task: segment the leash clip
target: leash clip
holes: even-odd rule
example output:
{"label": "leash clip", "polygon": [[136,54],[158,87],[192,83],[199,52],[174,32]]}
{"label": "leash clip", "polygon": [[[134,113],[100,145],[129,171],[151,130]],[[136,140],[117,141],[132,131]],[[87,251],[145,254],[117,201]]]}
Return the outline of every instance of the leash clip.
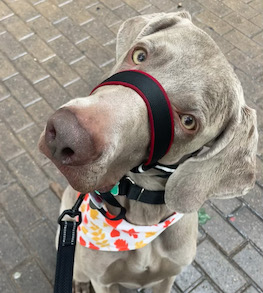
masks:
{"label": "leash clip", "polygon": [[76,222],[78,227],[82,221],[81,211],[80,213],[79,208],[83,201],[85,196],[85,194],[80,194],[77,200],[72,208],[73,209],[64,210],[60,216],[59,216],[58,220],[58,224],[60,224],[61,226],[62,220],[66,215],[72,218],[74,218],[78,216],[78,218]]}

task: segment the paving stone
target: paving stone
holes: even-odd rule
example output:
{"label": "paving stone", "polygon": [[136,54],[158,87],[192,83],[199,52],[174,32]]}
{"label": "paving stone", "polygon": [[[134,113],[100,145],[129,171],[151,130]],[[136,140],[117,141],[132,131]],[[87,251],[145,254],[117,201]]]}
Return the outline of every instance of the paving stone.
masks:
{"label": "paving stone", "polygon": [[258,293],[258,292],[254,287],[250,286],[248,289],[243,292],[244,293]]}
{"label": "paving stone", "polygon": [[8,79],[4,82],[14,97],[25,107],[32,103],[33,102],[40,99],[39,95],[32,86],[21,74],[18,74]]}
{"label": "paving stone", "polygon": [[0,85],[0,101],[4,99],[5,99],[10,96],[10,92],[7,90],[6,85],[5,87],[3,83],[1,84]]}
{"label": "paving stone", "polygon": [[[259,184],[262,188],[263,186],[263,166],[262,161],[261,159],[257,157],[257,169],[256,180],[257,184]],[[262,139],[260,137],[259,142],[260,144],[262,140]]]}
{"label": "paving stone", "polygon": [[262,14],[258,14],[257,16],[250,18],[250,21],[255,24],[259,27],[263,28]]}
{"label": "paving stone", "polygon": [[0,102],[0,116],[5,117],[6,120],[12,129],[16,132],[32,124],[32,121],[26,112],[23,108],[13,97],[10,97]]}
{"label": "paving stone", "polygon": [[202,227],[214,240],[224,251],[228,256],[231,253],[241,245],[244,241],[243,237],[228,223],[219,216],[212,208],[207,205],[209,204],[205,204],[204,206],[207,214],[212,218],[204,224]]}
{"label": "paving stone", "polygon": [[245,280],[239,273],[223,256],[211,243],[205,240],[198,246],[197,256],[196,257],[196,261],[209,276],[220,288],[223,292],[234,293],[244,285],[247,284]]}
{"label": "paving stone", "polygon": [[139,13],[135,10],[133,9],[129,6],[125,4],[125,5],[119,7],[114,10],[114,13],[120,18],[124,21],[131,17],[134,17],[138,15]]}
{"label": "paving stone", "polygon": [[45,127],[46,123],[46,122],[50,116],[54,113],[54,111],[48,104],[45,100],[42,99],[27,107],[27,111],[38,125],[42,128],[41,129]]}
{"label": "paving stone", "polygon": [[35,61],[33,57],[28,54],[19,58],[14,61],[15,66],[19,69],[20,73],[22,73],[27,78],[34,84],[48,77],[49,75],[40,65],[37,61],[38,60]]}
{"label": "paving stone", "polygon": [[69,94],[51,77],[48,78],[36,84],[35,87],[40,93],[43,98],[54,108],[52,109],[56,109],[62,105],[70,100],[71,98]]}
{"label": "paving stone", "polygon": [[23,55],[26,54],[25,50],[17,40],[8,32],[5,32],[0,34],[0,50],[5,53],[8,57],[8,58],[12,60],[18,58],[18,57]]}
{"label": "paving stone", "polygon": [[6,79],[11,76],[17,73],[17,71],[9,60],[0,52],[0,65],[1,63],[0,72],[0,80],[2,80]]}
{"label": "paving stone", "polygon": [[176,277],[176,282],[175,282],[179,288],[183,291],[184,291],[187,289],[199,279],[203,276],[192,266],[194,265],[189,265],[187,268]]}
{"label": "paving stone", "polygon": [[225,217],[232,214],[234,210],[236,210],[240,205],[241,207],[241,203],[237,198],[234,198],[230,199],[212,199],[210,200],[212,203],[214,205],[223,213]]}
{"label": "paving stone", "polygon": [[[28,24],[33,31],[36,32],[39,37],[46,41],[53,39],[58,36],[61,35],[60,31],[55,28],[48,20],[43,17],[39,17],[39,18],[33,20],[28,23]],[[44,1],[43,3],[45,3]]]}
{"label": "paving stone", "polygon": [[99,44],[95,39],[91,37],[78,44],[77,45],[77,46],[82,52],[84,54],[97,65],[97,66],[102,67],[110,61],[111,61],[115,60],[114,55]]}
{"label": "paving stone", "polygon": [[22,262],[29,256],[27,251],[10,224],[9,223],[4,217],[0,217],[0,229],[1,241],[0,260],[7,270],[8,271],[12,270],[15,267]]}
{"label": "paving stone", "polygon": [[100,22],[91,21],[82,26],[89,34],[101,44],[105,45],[107,43],[115,39],[115,35],[111,32],[109,28],[107,28],[104,24]]}
{"label": "paving stone", "polygon": [[4,189],[9,186],[13,181],[14,183],[14,179],[6,168],[0,160],[0,191]]}
{"label": "paving stone", "polygon": [[43,222],[38,225],[34,226],[32,229],[28,230],[25,236],[30,247],[32,252],[36,255],[40,262],[40,263],[48,277],[51,281],[54,277],[55,268],[56,264],[56,260],[55,237],[55,232],[51,230],[49,226]]}
{"label": "paving stone", "polygon": [[[55,230],[57,227],[57,221],[59,214],[60,200],[49,188],[42,193],[35,197],[34,200],[36,204],[42,211],[45,215],[51,222]],[[53,240],[53,244],[54,246],[54,242]]]}
{"label": "paving stone", "polygon": [[66,37],[62,36],[59,38],[55,39],[55,40],[48,43],[55,53],[68,64],[75,60],[80,58],[82,55],[80,51],[66,38]]}
{"label": "paving stone", "polygon": [[156,6],[150,5],[152,6],[147,7],[144,9],[140,10],[140,14],[143,14],[141,15],[146,14],[159,13],[160,11]]}
{"label": "paving stone", "polygon": [[223,36],[221,36],[212,29],[207,27],[203,27],[204,31],[209,34],[219,47],[224,54],[225,54],[234,49],[234,47],[231,43],[226,40],[225,40]]}
{"label": "paving stone", "polygon": [[1,1],[0,4],[0,21],[9,17],[12,15],[13,15],[12,9],[11,11],[10,8]]}
{"label": "paving stone", "polygon": [[34,9],[35,8],[26,1],[9,1],[8,5],[17,15],[25,21],[29,21],[31,19],[35,17],[40,14]]}
{"label": "paving stone", "polygon": [[23,231],[32,225],[38,220],[40,219],[40,213],[28,198],[24,192],[17,184],[13,184],[6,189],[0,193],[0,201],[4,208],[12,219],[12,221],[16,224],[18,231]]}
{"label": "paving stone", "polygon": [[43,167],[44,170],[46,174],[50,181],[51,182],[55,182],[61,185],[61,186],[64,190],[69,184],[67,180],[66,179],[54,165],[51,161],[44,166]]}
{"label": "paving stone", "polygon": [[177,10],[177,2],[176,5],[173,1],[169,0],[162,1],[154,0],[149,0],[150,3],[155,6],[159,8],[161,10],[159,11],[168,12],[176,8]]}
{"label": "paving stone", "polygon": [[42,2],[38,2],[40,3],[34,6],[36,10],[38,10],[39,13],[46,18],[52,23],[57,21],[65,17],[65,13],[53,3],[50,1],[46,1]]}
{"label": "paving stone", "polygon": [[[123,2],[124,2],[135,10],[138,11],[140,11],[150,6],[151,4],[149,3],[154,2],[154,1],[148,0],[150,1],[144,0],[123,0]],[[163,0],[165,1],[162,1],[163,6],[162,8],[166,5],[168,4],[165,4],[172,1]],[[173,6],[174,6],[173,2],[172,5]],[[157,2],[155,1],[157,3],[159,2]]]}
{"label": "paving stone", "polygon": [[103,22],[107,27],[109,27],[116,24],[120,22],[120,18],[115,15],[110,9],[101,4],[97,4],[89,8],[88,10],[95,18],[96,16],[96,20]]}
{"label": "paving stone", "polygon": [[263,250],[263,228],[262,221],[250,211],[249,212],[248,208],[243,208],[235,214],[235,220],[233,223],[234,226],[248,237],[252,241],[262,250]]}
{"label": "paving stone", "polygon": [[222,0],[223,3],[227,6],[233,10],[237,12],[244,17],[248,19],[249,19],[257,15],[258,13],[257,11],[252,8],[241,1],[239,0]]}
{"label": "paving stone", "polygon": [[77,23],[81,26],[90,21],[94,18],[93,17],[88,11],[89,10],[84,9],[80,6],[78,2],[74,1],[70,2],[66,3],[68,4],[62,6],[62,9],[64,12],[66,14],[71,18]]}
{"label": "paving stone", "polygon": [[80,42],[80,41],[85,39],[89,37],[89,34],[81,27],[75,23],[69,18],[66,18],[61,21],[56,23],[55,25],[71,42],[76,43]]}
{"label": "paving stone", "polygon": [[56,56],[56,57],[53,58],[46,61],[47,62],[42,63],[43,67],[50,73],[50,75],[54,77],[61,85],[66,86],[66,85],[74,80],[79,79],[79,77],[63,60]]}
{"label": "paving stone", "polygon": [[30,35],[33,33],[31,29],[16,15],[14,15],[2,21],[2,23],[9,32],[18,40],[19,40],[25,37],[26,36]]}
{"label": "paving stone", "polygon": [[229,62],[230,62],[237,68],[238,68],[244,72],[245,72],[251,77],[254,79],[256,79],[261,75],[263,74],[263,68],[261,64],[253,59],[244,54],[243,52],[237,49],[235,49],[225,55],[227,58]]}
{"label": "paving stone", "polygon": [[208,26],[212,28],[220,35],[222,35],[232,30],[232,27],[224,21],[218,17],[214,14],[207,10],[205,10],[195,16],[199,21],[204,23]]}
{"label": "paving stone", "polygon": [[[36,165],[34,161],[26,154],[24,154],[14,159],[9,162],[9,166],[22,184],[31,196],[33,197],[35,196],[44,190],[48,188],[49,183],[47,178],[46,177],[42,172]],[[27,170],[27,172],[24,171]]]}
{"label": "paving stone", "polygon": [[54,51],[43,41],[40,38],[40,37],[35,34],[31,36],[30,37],[23,40],[22,43],[33,56],[33,57],[37,59],[38,62],[43,62],[48,59],[55,55]]}
{"label": "paving stone", "polygon": [[[180,9],[184,9],[188,11],[192,14],[192,19],[196,18],[194,16],[194,15],[199,12],[203,10],[205,8],[196,1],[188,0],[183,0],[185,1],[181,2],[182,4],[182,8],[178,8]],[[176,4],[178,5],[178,3],[176,0]]]}
{"label": "paving stone", "polygon": [[261,29],[245,18],[234,12],[232,13],[227,15],[224,19],[226,21],[231,25],[239,30],[247,36],[251,37],[252,36],[258,33]]}
{"label": "paving stone", "polygon": [[1,138],[3,138],[4,139],[0,139],[0,155],[3,160],[7,161],[23,153],[24,151],[22,147],[19,143],[16,138],[7,126],[2,122],[0,122],[0,128]]}
{"label": "paving stone", "polygon": [[260,33],[253,38],[254,42],[255,41],[262,46],[263,46],[263,32]]}
{"label": "paving stone", "polygon": [[219,17],[223,17],[228,14],[232,12],[232,10],[227,6],[225,4],[218,0],[198,0],[198,2],[204,6],[209,10],[215,14]]}
{"label": "paving stone", "polygon": [[93,89],[98,83],[103,81],[103,74],[101,70],[96,66],[87,58],[85,58],[71,65],[72,68],[90,85]]}
{"label": "paving stone", "polygon": [[124,5],[124,3],[120,0],[101,0],[100,3],[101,1],[104,5],[113,10],[115,10],[115,9],[120,7]]}
{"label": "paving stone", "polygon": [[80,97],[85,97],[89,96],[90,93],[92,89],[92,87],[86,83],[86,82],[81,79],[80,79],[66,87],[66,89],[73,98]]}
{"label": "paving stone", "polygon": [[34,261],[30,261],[30,262],[23,266],[19,271],[21,275],[21,277],[17,279],[14,280],[20,291],[18,292],[22,292],[24,293],[29,292],[48,293],[52,293],[53,291],[52,287],[39,267]]}
{"label": "paving stone", "polygon": [[22,144],[23,144],[25,148],[39,165],[43,165],[47,163],[49,161],[48,158],[41,153],[40,152],[38,148],[38,142],[40,135],[42,132],[42,130],[34,124],[33,125],[21,131],[17,134],[17,136]]}
{"label": "paving stone", "polygon": [[[233,258],[236,262],[250,277],[262,290],[263,288],[263,280],[262,276],[263,268],[263,256],[258,253],[251,245],[248,245],[243,249],[236,255]],[[253,265],[250,264],[253,263]]]}
{"label": "paving stone", "polygon": [[191,291],[189,292],[194,293],[212,293],[219,292],[207,281],[205,281],[203,282],[194,289]]}
{"label": "paving stone", "polygon": [[6,274],[5,275],[1,269],[0,271],[0,292],[3,293],[12,293],[17,292],[12,287],[8,278]]}
{"label": "paving stone", "polygon": [[253,58],[257,56],[263,52],[263,49],[256,43],[243,34],[239,32],[236,30],[232,30],[231,32],[227,33],[224,37],[231,43],[250,57]]}

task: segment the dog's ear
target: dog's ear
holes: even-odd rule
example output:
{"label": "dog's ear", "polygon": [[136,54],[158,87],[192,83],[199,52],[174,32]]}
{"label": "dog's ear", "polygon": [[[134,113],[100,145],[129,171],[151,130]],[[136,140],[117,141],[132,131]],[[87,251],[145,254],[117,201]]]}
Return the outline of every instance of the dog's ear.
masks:
{"label": "dog's ear", "polygon": [[134,43],[138,42],[142,37],[149,35],[160,30],[162,30],[172,26],[185,19],[191,20],[191,17],[189,13],[185,11],[170,13],[158,13],[146,15],[137,16],[129,19],[122,24],[117,34],[116,57],[117,61],[122,55],[127,53]]}
{"label": "dog's ear", "polygon": [[256,111],[244,105],[238,113],[231,119],[226,128],[215,141],[209,150],[199,156],[191,158],[178,167],[174,174],[170,177],[166,185],[165,196],[165,201],[168,207],[175,211],[187,213],[197,211],[208,197],[225,198],[229,198],[246,194],[254,185],[256,169],[256,157],[258,134],[256,126]]}

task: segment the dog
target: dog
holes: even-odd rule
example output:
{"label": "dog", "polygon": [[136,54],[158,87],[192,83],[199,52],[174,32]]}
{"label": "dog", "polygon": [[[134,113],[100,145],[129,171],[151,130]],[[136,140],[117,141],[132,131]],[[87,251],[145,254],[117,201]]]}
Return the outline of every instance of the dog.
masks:
{"label": "dog", "polygon": [[[139,70],[152,76],[160,82],[170,100],[174,124],[174,137],[170,149],[158,162],[163,166],[179,165],[170,176],[162,176],[162,171],[153,168],[141,173],[130,172],[149,158],[151,136],[147,107],[138,93],[131,88],[120,85],[106,85],[98,88],[88,97],[74,99],[64,105],[50,117],[46,129],[40,137],[39,148],[57,167],[67,179],[70,184],[64,192],[61,205],[61,211],[72,207],[77,197],[77,191],[87,194],[96,190],[100,193],[109,192],[125,174],[137,185],[147,190],[160,191],[164,190],[164,204],[147,204],[118,195],[114,197],[126,210],[125,220],[133,226],[155,226],[176,213],[182,215],[177,221],[166,229],[155,239],[143,247],[128,251],[109,251],[86,248],[78,242],[76,247],[74,273],[75,292],[90,292],[90,281],[96,293],[120,293],[119,285],[132,289],[143,288],[152,288],[153,292],[170,292],[176,276],[193,261],[196,251],[198,224],[197,211],[208,198],[229,198],[244,195],[253,187],[255,179],[257,141],[256,112],[246,105],[241,85],[233,70],[216,44],[206,33],[194,25],[188,12],[182,11],[168,14],[162,13],[138,16],[125,21],[120,28],[117,36],[116,63],[110,75],[127,70]],[[120,209],[105,202],[106,210],[113,215],[118,215]]]}

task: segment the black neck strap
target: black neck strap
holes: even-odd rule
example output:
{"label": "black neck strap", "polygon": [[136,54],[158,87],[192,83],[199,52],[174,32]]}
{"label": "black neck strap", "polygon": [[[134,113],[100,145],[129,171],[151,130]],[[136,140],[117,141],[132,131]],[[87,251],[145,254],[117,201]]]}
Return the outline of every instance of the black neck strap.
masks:
{"label": "black neck strap", "polygon": [[172,144],[174,136],[174,123],[171,105],[168,97],[162,85],[152,76],[144,72],[136,70],[129,70],[116,73],[97,86],[92,92],[96,90],[97,88],[108,85],[121,85],[135,90],[143,99],[147,107],[151,133],[150,153],[147,161],[142,164],[141,168],[145,169],[149,169],[156,165],[157,161],[163,157],[169,150]]}

